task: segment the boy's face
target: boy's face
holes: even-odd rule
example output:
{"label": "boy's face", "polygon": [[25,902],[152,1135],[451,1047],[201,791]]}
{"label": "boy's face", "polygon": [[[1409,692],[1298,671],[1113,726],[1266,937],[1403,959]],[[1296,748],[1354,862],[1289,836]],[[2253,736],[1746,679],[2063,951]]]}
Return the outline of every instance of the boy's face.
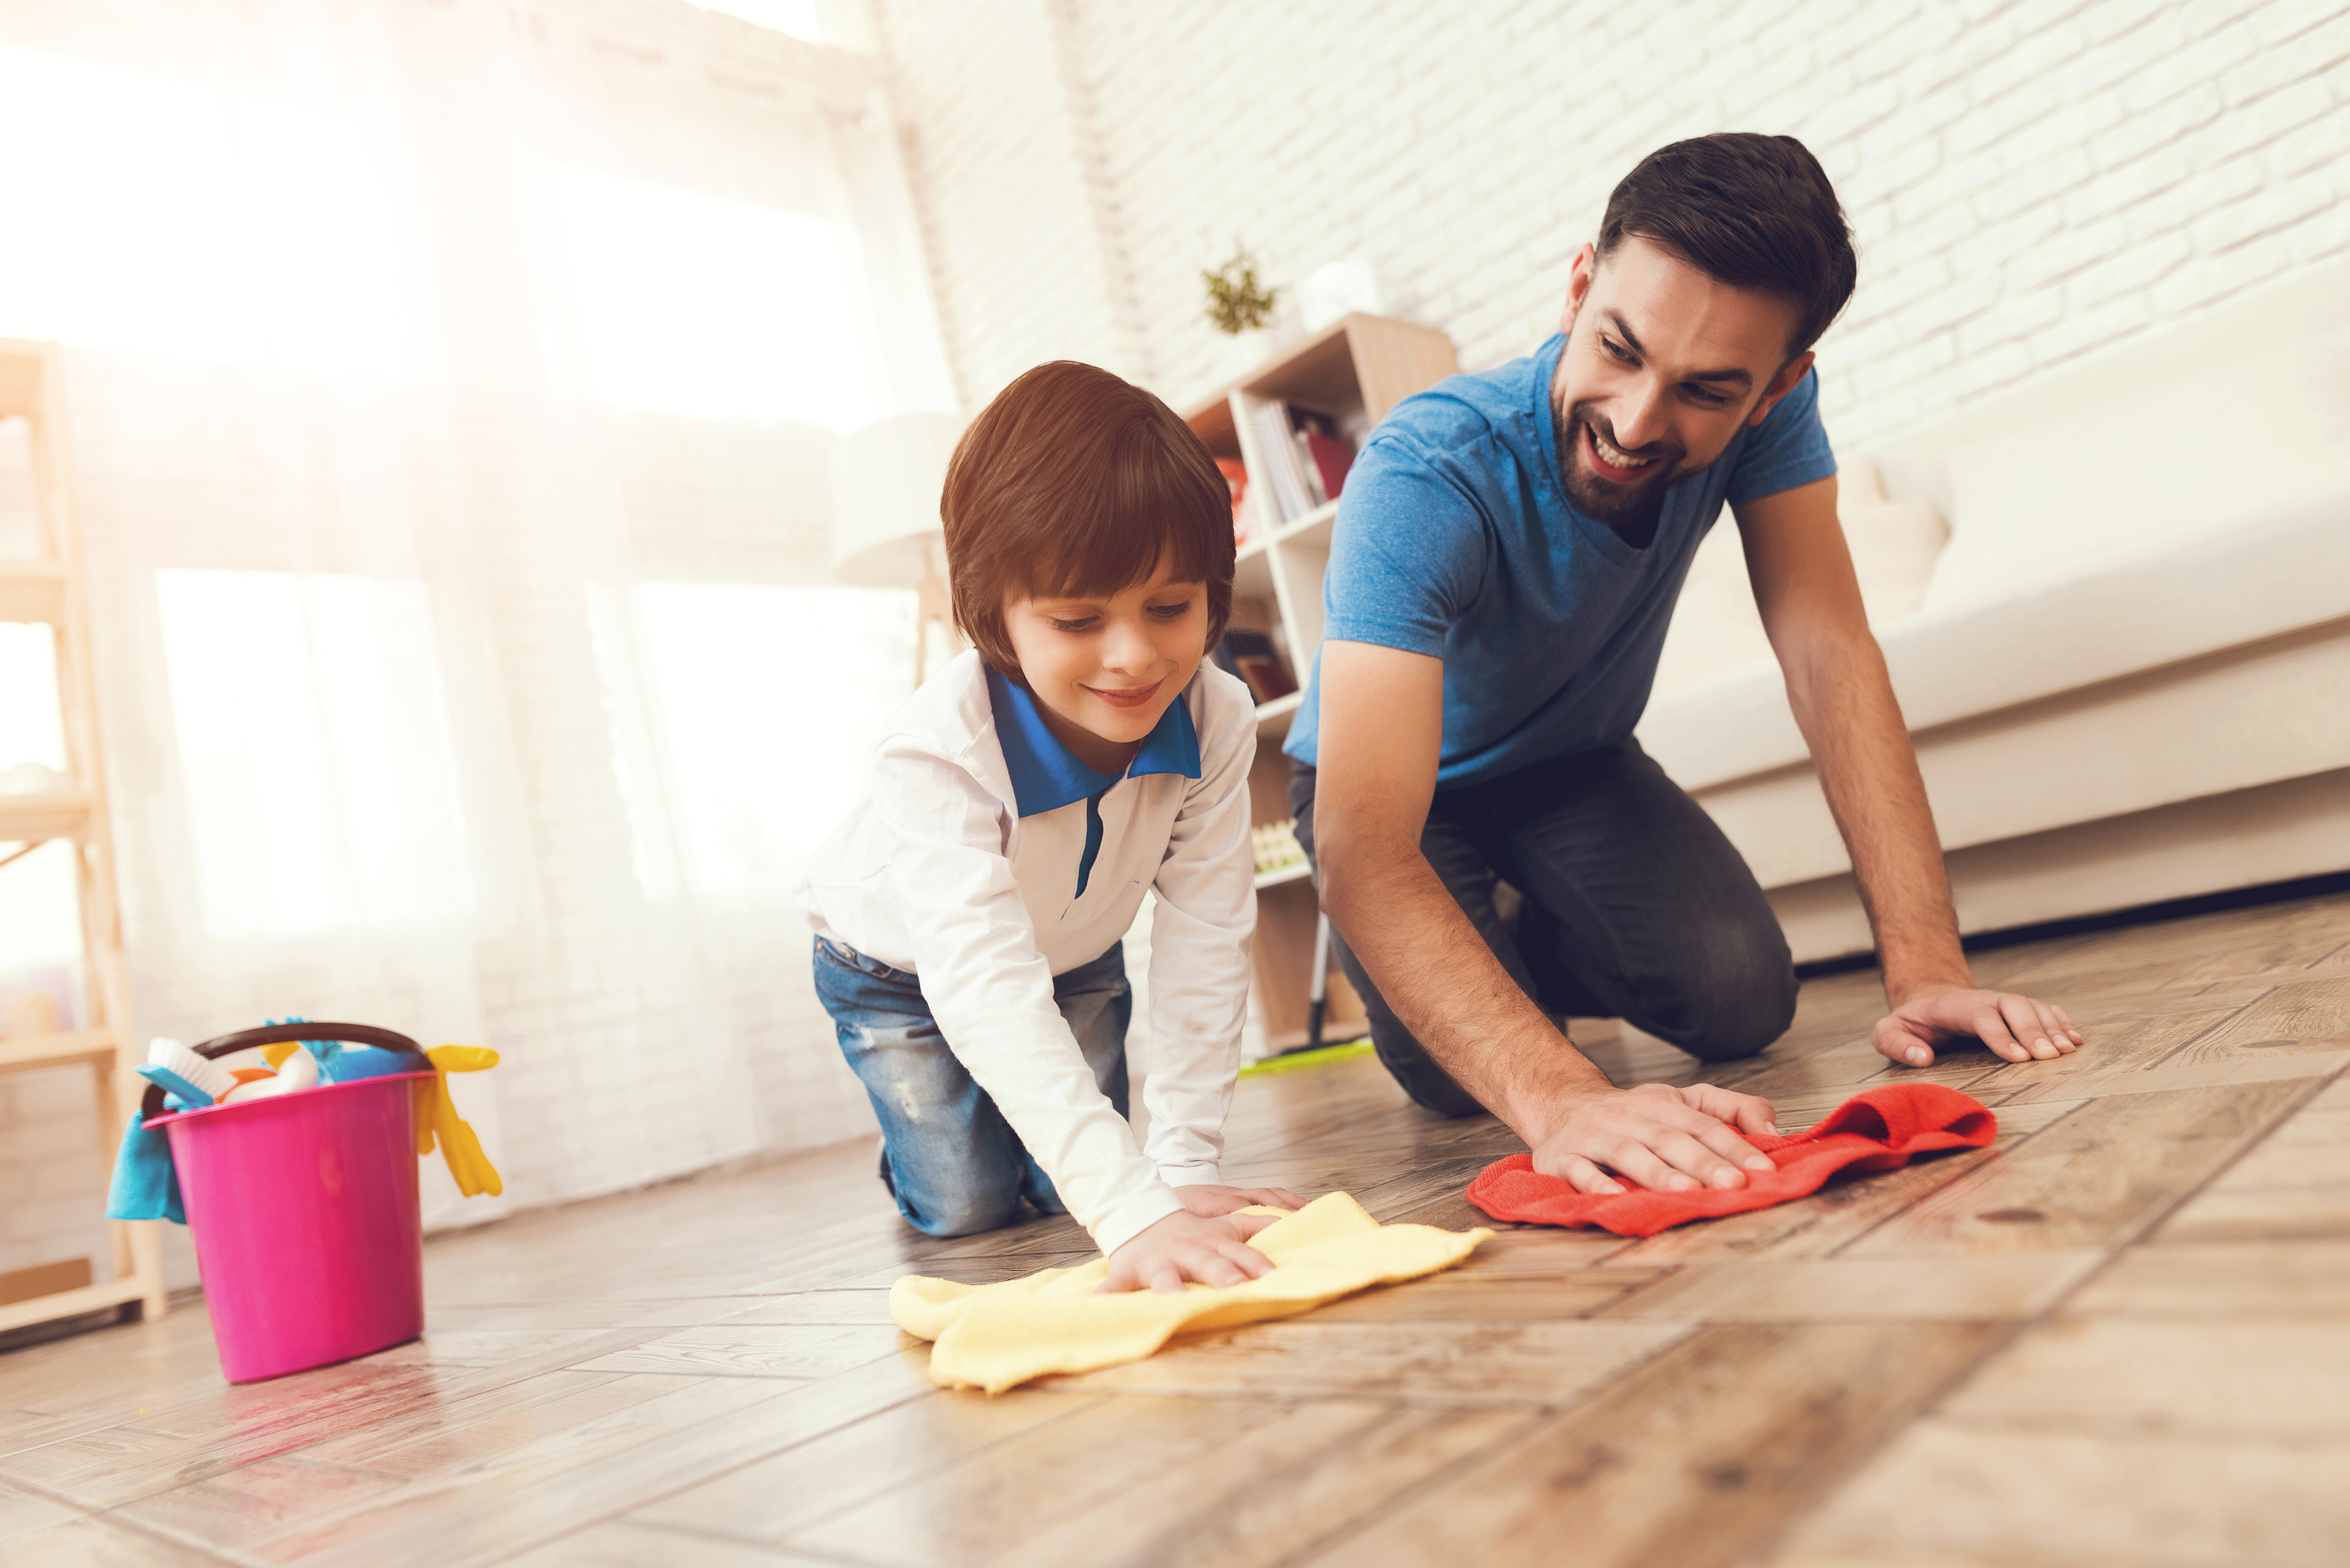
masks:
{"label": "boy's face", "polygon": [[1163,567],[1150,580],[1106,597],[1006,597],[1004,625],[1021,670],[1051,732],[1082,761],[1104,774],[1118,775],[1170,705],[1186,689],[1204,654],[1208,611],[1203,584],[1173,581]]}

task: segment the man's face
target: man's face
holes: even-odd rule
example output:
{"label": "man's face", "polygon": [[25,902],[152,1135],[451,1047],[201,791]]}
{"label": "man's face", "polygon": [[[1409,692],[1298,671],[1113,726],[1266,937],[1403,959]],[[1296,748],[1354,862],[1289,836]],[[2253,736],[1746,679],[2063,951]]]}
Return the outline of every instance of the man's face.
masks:
{"label": "man's face", "polygon": [[1564,475],[1570,499],[1585,513],[1628,534],[1644,534],[1653,523],[1668,484],[1718,460],[1742,425],[1758,424],[1811,366],[1810,352],[1788,360],[1785,349],[1795,323],[1795,306],[1773,296],[1731,287],[1638,236],[1627,236],[1601,266],[1589,244],[1575,257],[1562,328],[1569,337],[1551,388]]}

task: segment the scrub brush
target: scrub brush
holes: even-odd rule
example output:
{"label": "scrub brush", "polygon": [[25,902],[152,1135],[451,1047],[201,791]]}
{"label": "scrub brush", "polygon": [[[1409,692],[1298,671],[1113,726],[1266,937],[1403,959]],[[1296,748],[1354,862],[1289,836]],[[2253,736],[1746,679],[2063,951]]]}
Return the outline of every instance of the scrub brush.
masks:
{"label": "scrub brush", "polygon": [[238,1085],[233,1074],[203,1057],[180,1041],[160,1036],[151,1042],[147,1063],[135,1071],[192,1106],[208,1105],[217,1102]]}

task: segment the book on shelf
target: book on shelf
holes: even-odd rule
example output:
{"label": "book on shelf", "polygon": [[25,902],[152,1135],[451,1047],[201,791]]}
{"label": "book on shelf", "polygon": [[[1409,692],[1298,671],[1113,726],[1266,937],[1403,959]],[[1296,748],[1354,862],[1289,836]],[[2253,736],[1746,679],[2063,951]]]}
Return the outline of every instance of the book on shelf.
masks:
{"label": "book on shelf", "polygon": [[1293,441],[1298,452],[1300,471],[1315,506],[1338,499],[1354,456],[1353,447],[1343,439],[1336,421],[1326,415],[1294,407],[1290,411]]}
{"label": "book on shelf", "polygon": [[1324,413],[1294,407],[1279,400],[1263,399],[1250,403],[1252,431],[1266,472],[1259,480],[1272,498],[1279,524],[1292,523],[1338,497],[1355,452],[1335,420]]}
{"label": "book on shelf", "polygon": [[1244,504],[1247,488],[1247,473],[1244,463],[1237,457],[1218,457],[1216,461],[1218,468],[1227,483],[1232,514],[1235,547],[1245,547],[1251,541],[1253,534],[1253,514]]}
{"label": "book on shelf", "polygon": [[1244,681],[1257,704],[1261,706],[1298,691],[1297,684],[1285,661],[1267,635],[1249,628],[1228,628],[1211,656],[1218,666]]}

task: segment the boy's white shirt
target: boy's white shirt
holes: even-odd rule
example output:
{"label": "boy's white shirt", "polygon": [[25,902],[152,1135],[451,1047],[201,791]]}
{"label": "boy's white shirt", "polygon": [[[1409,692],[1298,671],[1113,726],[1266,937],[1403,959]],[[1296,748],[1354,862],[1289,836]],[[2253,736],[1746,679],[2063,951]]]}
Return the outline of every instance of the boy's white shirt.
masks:
{"label": "boy's white shirt", "polygon": [[[1173,1186],[1218,1182],[1222,1127],[1239,1067],[1255,908],[1247,779],[1256,752],[1253,701],[1243,682],[1205,661],[1183,695],[1199,741],[1201,777],[1158,773],[1120,778],[1099,798],[1102,837],[1083,898],[1074,896],[1087,833],[1084,800],[1023,819],[996,727],[983,659],[973,650],[953,659],[893,716],[877,755],[869,794],[812,854],[800,892],[815,929],[879,961],[915,973],[946,1042],[1054,1182],[1061,1199],[1106,1254],[1182,1206]],[[1150,1060],[1142,1095],[1150,1115],[1147,1155],[1099,1088],[1053,997],[1053,977],[1098,958],[1131,927],[1145,891],[1156,892],[1149,971]]]}

